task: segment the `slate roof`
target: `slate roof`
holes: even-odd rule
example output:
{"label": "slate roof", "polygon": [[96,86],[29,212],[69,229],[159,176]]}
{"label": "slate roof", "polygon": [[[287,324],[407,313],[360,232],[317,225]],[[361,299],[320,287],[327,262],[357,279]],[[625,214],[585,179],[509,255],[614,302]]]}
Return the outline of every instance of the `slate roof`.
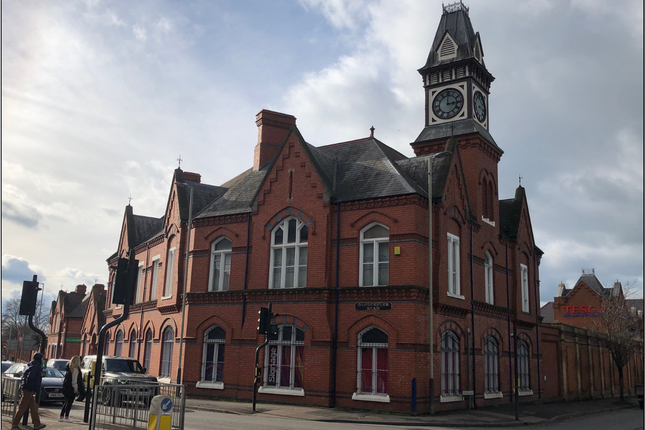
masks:
{"label": "slate roof", "polygon": [[523,187],[519,186],[516,190],[516,194],[514,198],[510,199],[499,200],[500,233],[511,239],[516,239],[518,235],[523,200],[525,196]]}
{"label": "slate roof", "polygon": [[69,318],[83,318],[85,314],[89,301],[89,294],[88,294],[81,303],[72,310],[67,316]]}
{"label": "slate roof", "polygon": [[[457,10],[449,13],[443,12],[426,64],[419,71],[442,64],[458,61],[470,58],[474,58],[474,47],[480,33],[475,33],[468,15],[466,11],[462,8],[457,8]],[[439,61],[439,56],[437,52],[446,32],[448,32],[458,45],[457,54],[455,58]],[[482,58],[483,56],[483,46],[482,48]]]}
{"label": "slate roof", "polygon": [[504,152],[497,144],[489,132],[474,119],[465,119],[457,121],[435,125],[429,125],[424,128],[416,139],[414,143],[429,141],[448,138],[451,136],[461,136],[471,134],[479,134],[487,140],[492,145],[502,153]]}
{"label": "slate roof", "polygon": [[135,243],[131,246],[137,246],[155,236],[161,232],[163,228],[163,224],[164,220],[163,217],[159,218],[150,217],[137,215],[133,215],[134,225],[134,239]]}
{"label": "slate roof", "polygon": [[[427,157],[417,157],[410,159],[373,137],[319,147],[315,147],[303,141],[303,149],[308,152],[323,182],[329,186],[334,202],[353,201],[411,194],[427,195]],[[209,204],[194,218],[198,219],[231,214],[251,212],[254,199],[259,189],[272,165],[270,164],[257,171],[250,169],[233,179],[221,185],[225,192]],[[446,168],[440,169],[442,165],[449,165],[450,157],[433,159],[433,179],[435,198],[441,196],[448,172]]]}
{"label": "slate roof", "polygon": [[64,308],[66,315],[69,315],[82,301],[85,295],[79,294],[75,292],[65,293],[64,302]]}
{"label": "slate roof", "polygon": [[250,169],[241,174],[218,187],[224,190],[223,194],[208,204],[196,215],[194,215],[194,219],[206,218],[211,217],[251,212],[254,197],[259,187],[269,170],[271,163],[263,168],[257,171]]}
{"label": "slate roof", "polygon": [[540,311],[540,314],[543,318],[543,323],[552,323],[555,321],[554,314],[553,302],[549,302],[543,306]]}

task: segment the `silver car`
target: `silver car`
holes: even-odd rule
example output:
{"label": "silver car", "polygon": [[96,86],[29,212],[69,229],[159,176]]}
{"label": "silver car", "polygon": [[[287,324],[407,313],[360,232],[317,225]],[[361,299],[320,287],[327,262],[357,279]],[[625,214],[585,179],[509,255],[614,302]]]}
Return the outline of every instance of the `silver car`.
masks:
{"label": "silver car", "polygon": [[[41,402],[64,402],[65,399],[63,393],[63,374],[56,369],[48,367],[44,369],[45,374],[42,378],[41,391]],[[27,364],[15,364],[4,372],[3,377],[19,381],[27,367]],[[3,384],[3,398],[9,398],[13,393],[5,393],[4,390],[5,384]]]}

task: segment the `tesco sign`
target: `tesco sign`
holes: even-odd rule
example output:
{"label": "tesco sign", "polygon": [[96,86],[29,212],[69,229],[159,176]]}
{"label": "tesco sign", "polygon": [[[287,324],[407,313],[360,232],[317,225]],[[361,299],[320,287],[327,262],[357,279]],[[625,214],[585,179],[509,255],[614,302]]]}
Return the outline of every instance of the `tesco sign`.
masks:
{"label": "tesco sign", "polygon": [[563,306],[565,313],[563,316],[568,317],[589,317],[602,316],[606,308],[603,306],[592,306],[594,305],[586,306],[573,306],[569,305],[567,306]]}

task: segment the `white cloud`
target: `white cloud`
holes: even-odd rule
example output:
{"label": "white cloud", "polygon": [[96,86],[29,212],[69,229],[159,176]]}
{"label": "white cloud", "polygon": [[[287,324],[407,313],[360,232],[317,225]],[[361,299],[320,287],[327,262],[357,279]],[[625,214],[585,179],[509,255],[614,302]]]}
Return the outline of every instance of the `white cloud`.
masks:
{"label": "white cloud", "polygon": [[138,25],[133,25],[132,30],[134,35],[137,40],[145,42],[147,39],[147,34],[146,30],[142,27]]}

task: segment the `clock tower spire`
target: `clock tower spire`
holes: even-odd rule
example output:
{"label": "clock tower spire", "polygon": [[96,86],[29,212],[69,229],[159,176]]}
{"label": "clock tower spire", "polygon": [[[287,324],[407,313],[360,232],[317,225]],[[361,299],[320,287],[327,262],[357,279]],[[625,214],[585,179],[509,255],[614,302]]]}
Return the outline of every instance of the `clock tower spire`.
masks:
{"label": "clock tower spire", "polygon": [[452,136],[456,137],[461,161],[465,170],[472,173],[465,178],[468,192],[471,212],[481,224],[494,226],[498,220],[497,181],[497,165],[503,153],[489,132],[489,90],[494,78],[487,69],[484,60],[484,51],[479,33],[474,31],[469,17],[469,8],[460,1],[442,7],[443,13],[425,65],[417,71],[422,75],[425,98],[425,122],[423,130],[411,145],[416,155],[421,156],[445,151],[447,140]]}
{"label": "clock tower spire", "polygon": [[450,137],[454,131],[455,136],[474,133],[479,133],[494,147],[502,153],[488,132],[489,125],[488,99],[490,86],[494,79],[485,66],[483,49],[479,32],[474,32],[469,15],[469,8],[460,2],[442,6],[443,13],[425,65],[418,70],[422,77],[425,94],[425,127],[412,145],[417,155],[435,151],[421,144],[428,141]]}

